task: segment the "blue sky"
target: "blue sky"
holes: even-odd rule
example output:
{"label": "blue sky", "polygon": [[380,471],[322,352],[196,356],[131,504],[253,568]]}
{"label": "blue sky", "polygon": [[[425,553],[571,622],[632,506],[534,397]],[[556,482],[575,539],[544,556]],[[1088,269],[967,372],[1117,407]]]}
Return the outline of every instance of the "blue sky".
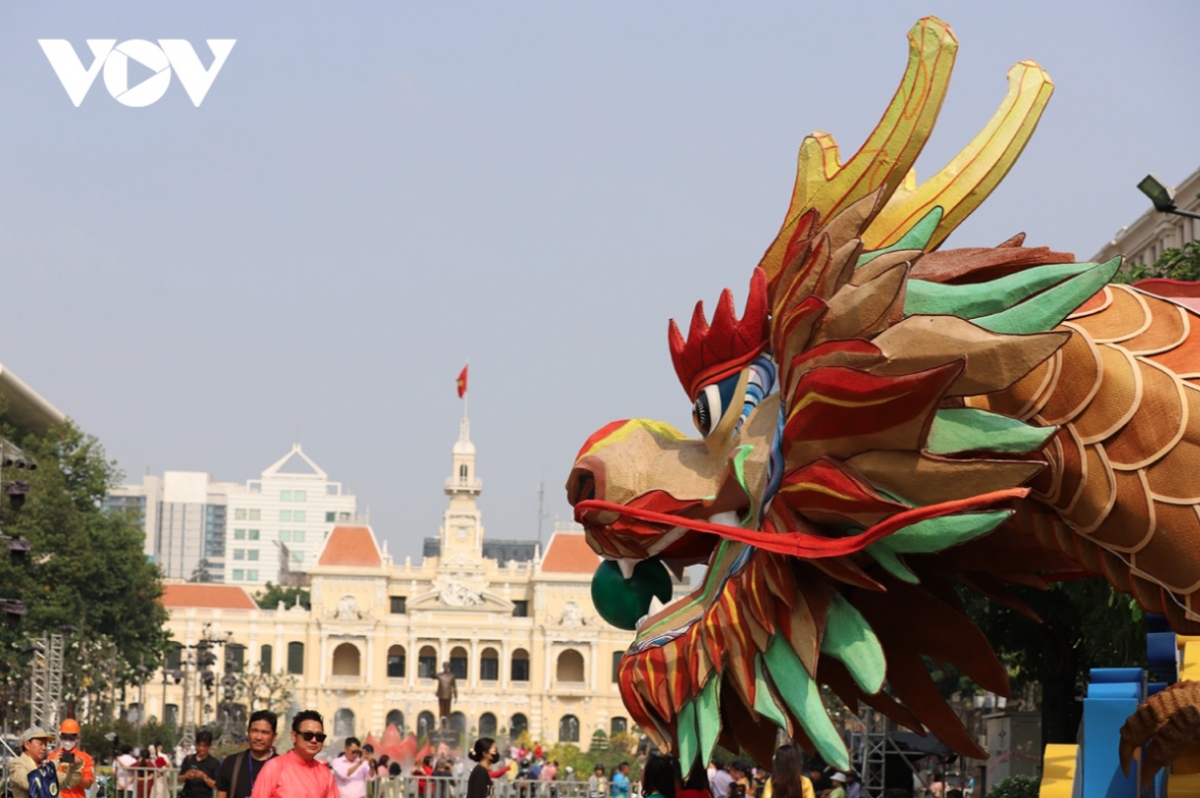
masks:
{"label": "blue sky", "polygon": [[[353,486],[394,554],[419,556],[421,538],[437,532],[460,410],[453,379],[470,358],[472,419],[489,537],[533,538],[539,482],[545,480],[550,515],[570,516],[562,486],[577,448],[592,430],[615,418],[653,416],[690,430],[690,407],[671,370],[665,334],[668,317],[687,318],[697,298],[711,304],[727,284],[739,296],[786,208],[800,139],[815,129],[829,130],[852,153],[876,122],[905,67],[907,30],[922,14],[938,14],[953,25],[961,46],[951,92],[917,172],[936,171],[984,124],[1004,94],[1006,69],[1024,57],[1039,60],[1058,86],[1037,134],[1006,181],[947,245],[992,245],[1023,229],[1030,241],[1088,256],[1148,206],[1133,186],[1148,171],[1175,183],[1200,165],[1200,49],[1195,46],[1200,6],[1192,2],[1002,3],[877,3],[125,3],[4,4],[0,16],[0,266],[4,277],[0,360],[100,439],[129,475],[205,469],[219,479],[245,481],[285,453],[296,436],[332,477]],[[207,37],[238,39],[202,106],[193,107],[176,80],[158,104],[136,110],[114,102],[99,79],[78,109],[71,104],[36,41],[62,37],[84,52],[87,38],[188,38],[208,63]]]}

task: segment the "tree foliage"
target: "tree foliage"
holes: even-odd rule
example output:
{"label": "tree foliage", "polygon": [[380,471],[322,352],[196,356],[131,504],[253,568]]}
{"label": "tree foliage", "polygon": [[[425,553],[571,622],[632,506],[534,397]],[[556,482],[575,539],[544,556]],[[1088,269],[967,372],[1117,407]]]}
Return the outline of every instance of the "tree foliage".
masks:
{"label": "tree foliage", "polygon": [[962,593],[968,613],[985,634],[1008,669],[1014,695],[1031,683],[1040,687],[1043,743],[1074,743],[1083,705],[1076,698],[1087,684],[1090,668],[1136,666],[1144,664],[1146,640],[1145,615],[1132,597],[1117,592],[1101,577],[1056,583],[1044,591],[1020,587],[1013,589],[1040,618],[1041,622],[968,591]]}
{"label": "tree foliage", "polygon": [[296,676],[279,671],[275,672],[263,671],[260,664],[256,664],[249,668],[240,676],[235,691],[236,699],[247,704],[250,713],[262,709],[270,710],[281,716],[285,715],[292,702],[298,683]]}
{"label": "tree foliage", "polygon": [[254,598],[260,608],[265,609],[276,609],[279,603],[283,601],[284,607],[291,607],[298,603],[306,609],[311,609],[310,591],[300,587],[284,587],[267,582],[262,590],[255,594]]}
{"label": "tree foliage", "polygon": [[988,791],[989,798],[1038,798],[1041,780],[1026,776],[1014,776],[1005,779]]}
{"label": "tree foliage", "polygon": [[210,583],[215,581],[213,576],[210,570],[212,566],[211,562],[203,557],[197,564],[187,581],[194,583]]}
{"label": "tree foliage", "polygon": [[1164,250],[1152,265],[1135,264],[1128,269],[1120,271],[1114,278],[1114,282],[1130,283],[1149,278],[1164,278],[1188,281],[1200,281],[1200,240],[1185,243],[1182,248],[1171,248]]}
{"label": "tree foliage", "polygon": [[[0,524],[5,534],[29,539],[32,549],[25,563],[19,565],[0,557],[0,582],[4,597],[21,599],[29,609],[18,628],[0,627],[0,672],[10,704],[29,677],[28,639],[49,633],[65,634],[65,697],[76,699],[86,694],[111,703],[122,686],[137,683],[160,664],[167,641],[160,574],[143,552],[143,531],[129,514],[106,511],[103,501],[122,476],[113,462],[107,460],[99,441],[69,422],[42,435],[26,434],[17,442],[38,463],[35,471],[20,470],[20,479],[31,486],[22,508],[0,507]],[[6,424],[0,431],[10,440],[15,440],[16,432]],[[15,478],[6,468],[5,483]]]}

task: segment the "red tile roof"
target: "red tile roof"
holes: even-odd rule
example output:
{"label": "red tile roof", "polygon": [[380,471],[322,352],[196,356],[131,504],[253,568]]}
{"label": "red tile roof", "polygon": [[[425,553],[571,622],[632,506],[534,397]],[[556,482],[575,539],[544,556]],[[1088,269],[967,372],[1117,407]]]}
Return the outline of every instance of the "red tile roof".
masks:
{"label": "red tile roof", "polygon": [[231,585],[201,584],[186,583],[188,584],[164,584],[164,593],[160,601],[165,607],[192,608],[248,609],[257,609],[258,606],[244,588]]}
{"label": "red tile roof", "polygon": [[551,539],[542,563],[542,571],[549,572],[590,574],[595,571],[600,561],[599,557],[588,545],[584,534],[556,532]]}
{"label": "red tile roof", "polygon": [[382,559],[370,528],[363,526],[337,526],[330,532],[317,562],[318,566],[362,567],[373,568],[382,567]]}

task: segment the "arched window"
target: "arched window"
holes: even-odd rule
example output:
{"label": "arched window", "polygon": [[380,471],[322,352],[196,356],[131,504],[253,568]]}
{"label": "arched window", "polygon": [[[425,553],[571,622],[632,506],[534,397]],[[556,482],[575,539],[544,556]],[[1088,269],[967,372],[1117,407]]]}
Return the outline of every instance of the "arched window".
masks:
{"label": "arched window", "polygon": [[528,652],[523,649],[517,649],[512,653],[511,664],[511,680],[515,682],[528,682],[530,677],[529,658]]}
{"label": "arched window", "polygon": [[429,711],[423,711],[418,715],[417,728],[417,735],[418,739],[427,739],[436,728],[436,723],[433,713]]}
{"label": "arched window", "polygon": [[387,656],[387,674],[388,678],[404,678],[406,671],[406,653],[404,647],[399,645],[393,645],[388,649]]}
{"label": "arched window", "polygon": [[273,668],[273,651],[272,646],[268,644],[263,644],[260,650],[260,672],[264,674],[268,674],[272,672]]}
{"label": "arched window", "polygon": [[611,735],[621,734],[627,732],[628,722],[626,718],[622,717],[613,717],[610,724]]}
{"label": "arched window", "polygon": [[332,676],[360,676],[360,655],[357,646],[347,642],[337,646],[333,652],[332,669]]}
{"label": "arched window", "polygon": [[469,473],[467,464],[461,464],[459,470],[459,476],[461,481],[465,482],[468,478],[468,473]]}
{"label": "arched window", "polygon": [[341,708],[335,713],[334,722],[334,736],[340,737],[355,736],[355,717],[353,711],[347,708]]}
{"label": "arched window", "polygon": [[402,736],[405,730],[404,723],[404,714],[398,709],[394,709],[388,712],[385,722],[385,728],[390,727],[394,727]]}
{"label": "arched window", "polygon": [[304,644],[299,642],[290,642],[288,645],[288,658],[287,669],[289,674],[304,674]]}
{"label": "arched window", "polygon": [[559,724],[559,742],[577,743],[579,740],[579,722],[576,716],[568,714],[562,717]]}
{"label": "arched window", "polygon": [[585,680],[584,661],[582,654],[574,649],[567,649],[560,654],[557,661],[556,677],[559,682],[573,682],[580,683]]}
{"label": "arched window", "polygon": [[497,730],[497,720],[495,715],[489,712],[485,712],[480,716],[479,723],[479,735],[482,737],[495,737]]}
{"label": "arched window", "polygon": [[510,736],[515,741],[520,735],[528,730],[528,719],[523,713],[516,713],[511,717],[510,728]]}
{"label": "arched window", "polygon": [[424,646],[419,650],[418,661],[418,677],[430,679],[434,678],[438,670],[437,657],[437,651],[431,646]]}
{"label": "arched window", "polygon": [[450,714],[449,723],[450,729],[458,735],[458,744],[463,746],[467,730],[467,720],[465,714],[459,711],[455,711]]}
{"label": "arched window", "polygon": [[451,650],[449,661],[450,670],[457,679],[466,680],[468,673],[468,653],[466,649],[460,646],[456,646]]}
{"label": "arched window", "polygon": [[[488,647],[483,650],[481,654],[480,665],[480,679],[483,681],[497,681],[499,678],[499,657],[497,652],[494,648]],[[493,736],[491,735],[482,735],[485,736]]]}

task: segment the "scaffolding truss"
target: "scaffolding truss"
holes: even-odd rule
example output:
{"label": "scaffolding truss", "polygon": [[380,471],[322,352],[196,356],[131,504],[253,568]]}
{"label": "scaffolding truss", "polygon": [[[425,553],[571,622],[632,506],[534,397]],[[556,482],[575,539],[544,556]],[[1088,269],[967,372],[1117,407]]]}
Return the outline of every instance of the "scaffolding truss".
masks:
{"label": "scaffolding truss", "polygon": [[44,729],[56,729],[59,723],[62,704],[62,698],[64,667],[64,640],[60,633],[34,639],[33,646],[30,705],[31,726]]}

